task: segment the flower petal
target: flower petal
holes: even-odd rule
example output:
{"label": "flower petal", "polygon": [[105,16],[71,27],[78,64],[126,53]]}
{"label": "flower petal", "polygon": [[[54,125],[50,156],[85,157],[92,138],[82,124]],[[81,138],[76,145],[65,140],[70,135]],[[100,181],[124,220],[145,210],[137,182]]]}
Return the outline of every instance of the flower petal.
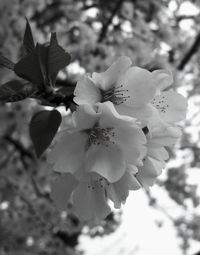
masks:
{"label": "flower petal", "polygon": [[88,137],[85,133],[81,133],[79,132],[71,134],[67,132],[62,134],[63,135],[59,137],[59,140],[50,153],[49,152],[48,158],[48,162],[54,164],[54,171],[66,173],[68,172],[73,174],[74,173],[82,166],[84,160],[85,154],[85,150],[86,144]]}
{"label": "flower petal", "polygon": [[114,87],[114,82],[115,84],[119,76],[123,74],[131,65],[132,64],[131,59],[125,56],[122,56],[118,58],[117,61],[112,64],[106,71],[102,73],[98,73],[94,72],[92,75],[92,78],[96,84],[99,88],[105,91],[113,87]]}
{"label": "flower petal", "polygon": [[125,115],[120,115],[116,110],[114,106],[111,102],[106,102],[98,104],[97,105],[98,109],[98,113],[102,113],[101,114],[99,121],[99,126],[108,128],[109,127],[114,128],[112,127],[117,127],[126,125],[128,123],[129,125],[136,122],[136,119],[130,117]]}
{"label": "flower petal", "polygon": [[155,96],[152,102],[152,105],[158,110],[160,115],[164,121],[169,123],[181,121],[181,120],[185,119],[187,107],[187,100],[182,95],[177,93],[173,91],[164,91],[159,95]]}
{"label": "flower petal", "polygon": [[160,175],[164,166],[165,166],[165,162],[163,161],[159,161],[150,157],[147,156],[145,159],[145,161],[143,167],[139,168],[139,170],[137,174],[136,175],[137,180],[145,187],[148,186],[152,186],[154,183],[156,179],[156,177]]}
{"label": "flower petal", "polygon": [[115,107],[118,113],[122,115],[127,115],[131,117],[135,118],[142,122],[143,125],[145,125],[147,121],[146,119],[150,117],[152,114],[152,107],[148,104],[138,108],[134,107],[131,106],[126,104],[127,103],[123,103],[119,105],[115,105]]}
{"label": "flower petal", "polygon": [[156,87],[154,83],[154,80],[152,76],[152,73],[145,69],[137,67],[132,67],[127,70],[127,71],[119,81],[117,86],[122,84],[125,90],[127,89],[129,91],[124,94],[130,96],[130,98],[127,98],[126,102],[123,104],[134,107],[138,108],[142,107],[151,101],[155,95],[156,91]]}
{"label": "flower petal", "polygon": [[167,88],[171,85],[172,85],[173,81],[173,76],[171,71],[164,69],[159,69],[161,70],[156,70],[152,72],[153,77],[155,80],[156,87],[158,91],[161,91]]}
{"label": "flower petal", "polygon": [[77,180],[75,179],[73,175],[69,174],[64,174],[60,176],[52,183],[51,188],[51,196],[56,206],[59,210],[66,210],[67,208],[67,203],[73,191],[78,184]]}
{"label": "flower petal", "polygon": [[180,128],[178,127],[168,126],[164,126],[162,127],[156,131],[152,132],[152,137],[150,141],[148,142],[148,146],[158,147],[162,146],[166,146],[170,147],[174,145],[177,141],[178,137],[179,139],[182,133]]}
{"label": "flower petal", "polygon": [[129,194],[129,190],[137,190],[142,187],[141,186],[132,172],[127,170],[120,180],[107,186],[106,187],[107,194],[109,199],[114,202],[114,206],[115,208],[119,208],[121,207],[121,203],[124,203],[126,200]]}
{"label": "flower petal", "polygon": [[85,167],[86,171],[91,172],[95,172],[107,179],[110,183],[118,181],[124,174],[126,168],[126,164],[123,157],[123,154],[119,147],[110,143],[108,146],[102,145],[93,145],[88,149],[86,163]]}
{"label": "flower petal", "polygon": [[156,148],[151,146],[148,146],[148,156],[149,156],[158,160],[167,160],[169,157],[169,155],[167,151],[164,147],[160,147]]}
{"label": "flower petal", "polygon": [[78,130],[85,130],[93,128],[96,123],[97,123],[99,119],[101,114],[96,112],[95,107],[93,107],[90,105],[80,105],[75,112],[73,112],[72,116],[72,120],[77,131]]}
{"label": "flower petal", "polygon": [[73,196],[73,203],[75,211],[75,212],[80,219],[88,221],[104,219],[110,212],[110,208],[107,203],[105,195],[105,190],[98,183],[94,182],[89,183],[85,182],[81,182],[78,186],[74,191]]}
{"label": "flower petal", "polygon": [[78,80],[76,87],[74,91],[75,99],[74,97],[74,102],[78,104],[78,105],[85,104],[90,104],[92,105],[96,103],[101,101],[101,93],[94,83],[89,77],[85,75]]}
{"label": "flower petal", "polygon": [[139,159],[144,146],[142,145],[146,144],[146,138],[142,130],[139,126],[135,125],[125,125],[118,128],[114,129],[114,135],[113,140],[115,144],[116,144],[122,149],[124,157],[129,164],[136,164],[137,160]]}

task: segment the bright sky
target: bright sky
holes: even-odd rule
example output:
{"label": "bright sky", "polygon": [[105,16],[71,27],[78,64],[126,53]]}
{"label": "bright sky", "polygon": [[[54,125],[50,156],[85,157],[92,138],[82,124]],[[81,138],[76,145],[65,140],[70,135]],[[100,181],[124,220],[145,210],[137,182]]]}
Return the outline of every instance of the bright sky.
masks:
{"label": "bright sky", "polygon": [[[88,236],[81,236],[80,241],[79,249],[84,251],[85,255],[137,255],[168,255],[170,254],[183,255],[179,245],[180,240],[177,239],[176,232],[170,219],[163,213],[150,207],[146,196],[142,189],[135,192],[132,192],[123,208],[122,221],[120,227],[113,233],[104,237],[89,238]],[[181,210],[173,201],[169,199],[165,191],[164,191],[158,187],[154,187],[151,189],[161,205],[165,208],[167,208],[169,213],[174,217],[181,214]],[[192,254],[199,250],[199,244],[194,242],[189,252]],[[154,221],[163,222],[162,228],[158,228]]]}
{"label": "bright sky", "polygon": [[[170,222],[165,216],[159,213],[148,206],[147,200],[146,196],[142,190],[136,192],[132,192],[128,199],[126,204],[123,209],[122,219],[122,223],[120,227],[111,235],[100,238],[91,239],[86,236],[81,237],[80,242],[81,243],[80,248],[84,247],[85,255],[100,255],[104,254],[109,255],[131,255],[135,254],[140,255],[167,255],[171,254],[182,255],[179,249],[175,231]],[[155,223],[155,221],[160,219],[165,221],[163,228],[158,228]]]}

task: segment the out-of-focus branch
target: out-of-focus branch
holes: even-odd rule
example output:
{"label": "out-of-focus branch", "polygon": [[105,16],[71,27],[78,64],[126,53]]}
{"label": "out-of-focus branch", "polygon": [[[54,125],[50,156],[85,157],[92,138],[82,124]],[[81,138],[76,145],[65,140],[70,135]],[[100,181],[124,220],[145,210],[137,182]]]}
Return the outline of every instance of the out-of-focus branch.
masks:
{"label": "out-of-focus branch", "polygon": [[176,16],[177,23],[178,22],[179,22],[186,19],[193,19],[197,18],[197,15],[180,15]]}
{"label": "out-of-focus branch", "polygon": [[182,60],[180,62],[177,67],[177,69],[181,71],[182,70],[183,70],[190,60],[195,53],[197,52],[200,45],[200,33],[198,33],[193,43],[190,48],[186,53]]}
{"label": "out-of-focus branch", "polygon": [[158,210],[162,212],[167,218],[173,222],[175,222],[175,220],[166,210],[166,209],[159,205],[156,200],[151,194],[149,190],[145,190],[145,192],[149,200],[149,205]]}
{"label": "out-of-focus branch", "polygon": [[106,36],[108,29],[113,20],[114,16],[116,15],[120,8],[124,0],[118,0],[115,7],[112,12],[106,23],[105,22],[102,28],[101,33],[100,33],[98,41],[99,43],[103,41]]}
{"label": "out-of-focus branch", "polygon": [[[4,135],[4,140],[5,140],[14,146],[17,151],[19,152],[22,163],[24,167],[24,169],[27,169],[29,166],[30,165],[26,162],[25,157],[26,157],[31,160],[32,163],[35,159],[34,155],[25,148],[20,142],[21,141],[16,140],[12,137],[8,135],[6,135],[5,137]],[[30,174],[30,178],[32,185],[33,188],[37,196],[41,198],[45,198],[51,202],[51,198],[50,198],[49,194],[45,193],[42,192],[38,186],[33,175],[33,173],[31,170]]]}
{"label": "out-of-focus branch", "polygon": [[84,3],[84,5],[82,9],[83,11],[86,10],[93,8],[98,8],[99,6],[99,4],[91,3],[93,4],[88,4]]}
{"label": "out-of-focus branch", "polygon": [[20,153],[21,157],[25,157],[24,156],[30,159],[34,159],[34,155],[25,148],[19,141],[8,135],[6,135],[2,138],[6,141],[13,145]]}

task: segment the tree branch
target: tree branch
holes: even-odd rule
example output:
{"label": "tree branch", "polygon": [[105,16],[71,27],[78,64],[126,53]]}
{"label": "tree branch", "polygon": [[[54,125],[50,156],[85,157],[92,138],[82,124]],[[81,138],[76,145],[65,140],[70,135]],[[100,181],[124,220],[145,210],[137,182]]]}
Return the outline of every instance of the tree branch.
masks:
{"label": "tree branch", "polygon": [[112,12],[111,15],[107,21],[103,26],[100,34],[99,37],[98,41],[99,43],[103,41],[106,36],[107,32],[108,29],[110,24],[111,24],[114,17],[116,15],[120,8],[122,3],[123,3],[123,0],[118,0],[115,7]]}
{"label": "tree branch", "polygon": [[6,141],[13,145],[20,153],[21,157],[24,157],[25,156],[30,159],[34,159],[34,158],[33,154],[26,149],[18,140],[16,140],[10,136],[8,135],[6,135],[2,138]]}
{"label": "tree branch", "polygon": [[[34,155],[30,152],[17,140],[8,135],[6,135],[5,137],[4,135],[4,140],[5,140],[14,146],[17,151],[19,152],[22,163],[24,167],[24,169],[28,169],[29,165],[26,161],[24,157],[26,157],[30,159],[33,162],[35,159]],[[33,175],[33,171],[30,171],[30,178],[32,185],[33,188],[37,196],[41,198],[44,198],[52,202],[51,198],[50,198],[49,194],[45,193],[42,192],[38,186]]]}
{"label": "tree branch", "polygon": [[193,43],[190,48],[181,61],[178,65],[177,68],[180,71],[182,71],[188,63],[194,54],[197,52],[200,45],[200,33],[198,33]]}

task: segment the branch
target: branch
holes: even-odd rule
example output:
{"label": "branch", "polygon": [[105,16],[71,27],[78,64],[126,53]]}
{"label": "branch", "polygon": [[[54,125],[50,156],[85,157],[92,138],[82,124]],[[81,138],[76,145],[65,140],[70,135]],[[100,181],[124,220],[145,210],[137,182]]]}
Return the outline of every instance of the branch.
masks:
{"label": "branch", "polygon": [[118,0],[115,7],[112,12],[111,15],[107,21],[103,26],[100,34],[99,37],[98,41],[99,43],[103,41],[107,33],[107,31],[109,27],[110,23],[111,24],[114,17],[116,15],[120,8],[123,1],[124,0]]}
{"label": "branch", "polygon": [[184,68],[188,63],[194,54],[197,52],[200,45],[200,33],[198,33],[191,47],[185,55],[177,67],[178,70],[180,71],[184,69]]}
{"label": "branch", "polygon": [[8,135],[6,135],[2,138],[6,141],[13,145],[20,153],[21,157],[27,156],[26,157],[33,160],[34,158],[33,154],[26,149],[18,140],[16,140],[10,136]]}
{"label": "branch", "polygon": [[175,219],[168,213],[166,209],[159,205],[156,200],[151,194],[150,191],[146,190],[145,191],[145,192],[149,200],[149,205],[156,209],[160,211],[170,220],[174,223],[175,221]]}
{"label": "branch", "polygon": [[177,22],[179,22],[186,19],[193,19],[197,18],[197,15],[180,15],[176,17]]}
{"label": "branch", "polygon": [[[29,166],[25,160],[24,157],[26,157],[32,160],[32,161],[35,160],[34,155],[27,150],[18,140],[16,140],[10,136],[9,135],[5,135],[7,136],[4,136],[4,140],[5,140],[14,146],[17,151],[19,152],[22,163],[23,163],[24,169],[28,169]],[[51,198],[50,198],[49,194],[45,193],[42,192],[38,186],[34,178],[33,173],[34,172],[30,171],[30,179],[34,190],[37,196],[41,198],[44,198],[52,202]]]}
{"label": "branch", "polygon": [[88,5],[89,4],[84,3],[84,5],[82,9],[83,11],[86,10],[93,8],[98,8],[99,6],[99,4],[97,4],[93,3]]}

